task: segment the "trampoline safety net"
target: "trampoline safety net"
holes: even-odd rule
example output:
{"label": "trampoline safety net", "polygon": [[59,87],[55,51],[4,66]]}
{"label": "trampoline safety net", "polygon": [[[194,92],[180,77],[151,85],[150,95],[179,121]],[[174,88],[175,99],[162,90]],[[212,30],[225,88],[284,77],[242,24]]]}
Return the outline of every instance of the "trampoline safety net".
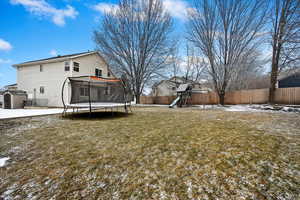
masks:
{"label": "trampoline safety net", "polygon": [[133,96],[130,89],[129,85],[127,81],[123,79],[112,79],[102,78],[94,76],[85,76],[83,77],[69,77],[68,80],[70,81],[71,91],[71,95],[70,104],[85,103],[97,103],[101,102],[105,103],[109,102],[116,103],[125,103],[133,101]]}

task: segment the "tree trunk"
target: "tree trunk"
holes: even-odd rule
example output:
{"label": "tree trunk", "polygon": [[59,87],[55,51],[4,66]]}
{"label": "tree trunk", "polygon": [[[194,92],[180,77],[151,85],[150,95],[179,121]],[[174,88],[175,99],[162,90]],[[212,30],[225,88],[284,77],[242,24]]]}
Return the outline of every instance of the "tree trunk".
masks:
{"label": "tree trunk", "polygon": [[[278,32],[276,29],[276,33],[273,37],[273,47],[272,60],[271,79],[271,84],[269,94],[269,102],[270,104],[274,104],[275,102],[275,96],[276,86],[279,68],[279,65],[280,57],[283,45],[283,38],[285,33],[286,23],[286,11],[285,7],[283,7],[281,13],[280,20],[279,18]],[[289,2],[284,2],[287,3]]]}
{"label": "tree trunk", "polygon": [[[273,46],[272,63],[271,75],[270,82],[271,84],[269,92],[269,102],[270,104],[274,104],[275,102],[275,94],[277,81],[279,68],[279,62],[281,49],[282,45],[281,42],[278,42],[278,46],[276,45],[277,41]],[[281,37],[280,35],[280,39],[281,41]]]}
{"label": "tree trunk", "polygon": [[269,92],[269,102],[270,104],[274,104],[275,102],[275,94],[277,81],[278,71],[278,66],[275,62],[274,64],[272,64],[271,80],[271,84]]}
{"label": "tree trunk", "polygon": [[140,104],[140,94],[136,94],[135,96],[136,100],[136,104]]}
{"label": "tree trunk", "polygon": [[222,92],[218,93],[219,98],[220,102],[220,103],[222,106],[225,105],[225,92]]}

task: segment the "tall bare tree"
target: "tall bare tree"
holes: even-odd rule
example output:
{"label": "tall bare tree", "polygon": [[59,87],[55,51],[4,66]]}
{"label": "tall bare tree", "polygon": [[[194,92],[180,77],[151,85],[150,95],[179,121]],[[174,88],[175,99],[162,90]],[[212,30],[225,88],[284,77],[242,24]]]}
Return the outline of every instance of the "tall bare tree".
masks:
{"label": "tall bare tree", "polygon": [[260,42],[260,36],[264,29],[266,13],[266,1],[260,0],[195,0],[194,7],[194,11],[189,14],[190,18],[189,28],[189,40],[193,42],[196,47],[198,47],[203,56],[208,60],[208,70],[213,82],[216,91],[220,100],[220,104],[224,105],[225,94],[228,87],[236,74],[238,74],[244,61],[258,49]]}
{"label": "tall bare tree", "polygon": [[272,54],[271,77],[271,83],[269,97],[269,102],[274,104],[274,99],[278,74],[280,70],[286,67],[289,67],[296,63],[299,64],[300,58],[299,52],[300,48],[300,0],[272,0],[272,17],[271,15],[272,22],[272,28],[271,32],[272,40]]}
{"label": "tall bare tree", "polygon": [[166,75],[161,75],[161,78],[166,79],[168,79],[168,77],[176,77],[182,74],[181,66],[182,60],[179,54],[178,42],[174,42],[174,45],[170,55],[167,63],[168,63],[169,66],[167,70],[168,70],[169,73],[165,74]]}
{"label": "tall bare tree", "polygon": [[186,48],[186,58],[185,58],[183,63],[181,64],[185,65],[181,67],[183,72],[183,75],[186,80],[190,80],[195,82],[199,82],[203,75],[205,70],[206,70],[207,65],[203,58],[196,54],[194,46],[188,43],[187,41]]}
{"label": "tall bare tree", "polygon": [[155,76],[163,72],[167,65],[166,62],[168,60],[171,50],[171,43],[168,36],[172,28],[172,21],[170,16],[164,9],[161,0],[120,0],[118,8],[111,12],[105,14],[100,28],[94,31],[94,39],[100,52],[105,56],[110,66],[116,74],[126,74],[129,79],[136,98],[137,103],[139,103],[140,97],[146,84]]}
{"label": "tall bare tree", "polygon": [[[253,51],[251,57],[250,55],[245,59],[248,59],[243,61],[239,67],[240,70],[237,71],[233,77],[231,83],[228,87],[228,90],[232,91],[236,90],[249,89],[255,89],[255,83],[254,85],[255,80],[260,80],[262,76],[263,77],[265,69],[265,66],[269,63],[269,59],[266,59],[260,55],[260,52],[257,52]],[[267,86],[270,84],[257,84],[257,86],[261,88],[261,86]]]}

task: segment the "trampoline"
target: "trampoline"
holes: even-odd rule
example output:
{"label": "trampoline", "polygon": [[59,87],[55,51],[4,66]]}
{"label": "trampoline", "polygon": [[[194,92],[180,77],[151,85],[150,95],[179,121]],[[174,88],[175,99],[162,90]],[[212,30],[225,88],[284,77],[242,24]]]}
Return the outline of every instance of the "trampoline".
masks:
{"label": "trampoline", "polygon": [[[72,113],[80,111],[79,109],[89,110],[90,114],[93,110],[104,109],[106,110],[109,109],[113,112],[113,108],[123,107],[126,113],[130,110],[131,102],[133,100],[133,96],[127,79],[123,77],[120,79],[103,78],[94,76],[81,76],[77,77],[68,77],[64,82],[62,88],[62,101],[64,108],[62,115],[66,115],[68,109],[72,109]],[[67,96],[70,97],[66,103],[64,91],[67,89],[69,95]]]}

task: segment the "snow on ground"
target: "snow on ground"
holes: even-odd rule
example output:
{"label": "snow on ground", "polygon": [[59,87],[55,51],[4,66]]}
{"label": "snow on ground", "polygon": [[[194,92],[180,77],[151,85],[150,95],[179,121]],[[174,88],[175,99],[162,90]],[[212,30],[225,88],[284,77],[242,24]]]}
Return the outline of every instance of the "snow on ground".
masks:
{"label": "snow on ground", "polygon": [[63,109],[55,108],[57,109],[0,109],[0,119],[5,119],[22,117],[37,116],[42,115],[55,114],[62,113],[63,111]]}
{"label": "snow on ground", "polygon": [[[192,105],[191,107],[202,109],[211,109],[222,110],[232,112],[296,112],[300,113],[300,106],[298,105],[285,105],[287,106],[279,105],[274,105],[274,106],[266,104],[246,104],[242,105],[227,105],[223,106],[217,105]],[[141,107],[169,107],[169,105],[153,104],[137,104],[134,106]],[[176,105],[174,108],[178,108]]]}
{"label": "snow on ground", "polygon": [[133,106],[142,107],[169,107],[169,105],[157,104],[137,104]]}
{"label": "snow on ground", "polygon": [[7,161],[11,158],[7,157],[2,157],[4,158],[0,158],[0,167],[6,166],[5,165],[6,161]]}
{"label": "snow on ground", "polygon": [[257,110],[252,108],[247,105],[232,105],[234,106],[225,107],[224,109],[225,111],[238,112],[248,112],[259,111]]}

